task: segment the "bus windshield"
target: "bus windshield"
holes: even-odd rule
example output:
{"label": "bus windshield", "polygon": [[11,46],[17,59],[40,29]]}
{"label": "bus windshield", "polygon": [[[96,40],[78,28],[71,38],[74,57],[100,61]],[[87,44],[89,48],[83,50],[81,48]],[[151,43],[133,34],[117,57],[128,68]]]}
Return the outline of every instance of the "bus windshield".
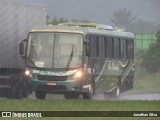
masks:
{"label": "bus windshield", "polygon": [[82,64],[82,38],[83,38],[81,34],[69,33],[54,33],[40,32],[36,32],[34,33],[30,33],[29,36],[28,40],[27,57],[26,63],[28,66],[42,68],[65,68],[67,69],[72,68],[76,68],[81,66]]}

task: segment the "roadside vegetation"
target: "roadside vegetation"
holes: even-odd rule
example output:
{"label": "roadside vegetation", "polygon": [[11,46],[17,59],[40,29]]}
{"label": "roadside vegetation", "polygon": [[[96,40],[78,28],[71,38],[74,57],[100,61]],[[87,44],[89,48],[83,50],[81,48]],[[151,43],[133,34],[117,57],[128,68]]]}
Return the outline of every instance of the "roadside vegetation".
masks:
{"label": "roadside vegetation", "polygon": [[156,35],[157,37],[157,41],[154,43],[150,45],[149,49],[138,51],[136,54],[136,65],[135,76],[135,80],[134,87],[132,91],[128,92],[129,94],[132,93],[136,94],[139,93],[144,93],[148,94],[153,93],[160,93],[160,60],[160,30],[159,30]]}
{"label": "roadside vegetation", "polygon": [[143,111],[147,110],[152,111],[160,111],[160,101],[114,101],[88,100],[32,100],[24,99],[22,100],[1,100],[0,103],[0,111],[25,111],[23,110],[28,111]]}
{"label": "roadside vegetation", "polygon": [[148,72],[145,68],[138,66],[136,66],[135,78],[134,85],[133,89],[124,93],[129,94],[159,94],[160,92],[160,74],[158,72],[153,74],[153,73]]}
{"label": "roadside vegetation", "polygon": [[[0,111],[160,111],[160,101],[105,101],[83,100],[1,100],[0,105]],[[39,120],[53,120],[51,119],[58,120],[73,120],[77,119],[77,120],[81,119],[86,120],[100,120],[98,119],[105,120],[158,120],[158,118],[145,118],[139,117],[141,118],[135,117],[137,118],[131,117],[87,117],[81,117],[77,118],[73,117],[59,117],[51,118],[47,117],[49,118],[37,118]],[[20,120],[23,118],[11,118],[11,120]],[[35,120],[36,118],[24,118],[27,119],[33,119]],[[0,120],[5,120],[4,118],[0,118]],[[8,120],[8,119],[9,118],[5,119]]]}

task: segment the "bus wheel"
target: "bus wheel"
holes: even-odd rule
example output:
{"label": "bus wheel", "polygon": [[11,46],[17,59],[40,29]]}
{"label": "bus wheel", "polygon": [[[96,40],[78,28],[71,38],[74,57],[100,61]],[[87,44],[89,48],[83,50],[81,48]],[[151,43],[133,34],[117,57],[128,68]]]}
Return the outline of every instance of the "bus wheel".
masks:
{"label": "bus wheel", "polygon": [[45,99],[46,95],[46,93],[41,91],[35,91],[35,95],[37,99]]}
{"label": "bus wheel", "polygon": [[64,95],[65,99],[79,99],[80,95],[79,93],[65,93]]}
{"label": "bus wheel", "polygon": [[93,88],[92,86],[88,93],[83,93],[83,99],[92,99],[93,95]]}
{"label": "bus wheel", "polygon": [[120,97],[121,89],[121,81],[119,80],[118,79],[117,84],[115,90],[113,92],[113,97],[118,98]]}
{"label": "bus wheel", "polygon": [[83,93],[83,99],[92,99],[93,95],[95,92],[95,81],[96,80],[92,79],[91,85],[89,89],[88,93]]}

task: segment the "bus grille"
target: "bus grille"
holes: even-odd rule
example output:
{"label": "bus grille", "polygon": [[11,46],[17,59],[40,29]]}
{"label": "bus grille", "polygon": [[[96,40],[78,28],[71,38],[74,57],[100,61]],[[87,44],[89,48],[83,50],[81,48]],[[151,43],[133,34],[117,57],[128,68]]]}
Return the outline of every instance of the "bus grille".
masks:
{"label": "bus grille", "polygon": [[66,81],[68,78],[68,76],[47,76],[41,75],[37,75],[38,80],[52,81]]}

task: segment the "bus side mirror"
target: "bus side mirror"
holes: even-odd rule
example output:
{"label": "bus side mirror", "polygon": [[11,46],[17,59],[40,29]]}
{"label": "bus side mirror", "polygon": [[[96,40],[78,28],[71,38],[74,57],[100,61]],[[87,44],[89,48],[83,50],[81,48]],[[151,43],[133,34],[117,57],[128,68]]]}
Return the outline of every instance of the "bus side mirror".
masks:
{"label": "bus side mirror", "polygon": [[24,57],[25,59],[25,44],[27,41],[27,39],[23,40],[20,44],[19,49],[19,53],[23,59]]}

